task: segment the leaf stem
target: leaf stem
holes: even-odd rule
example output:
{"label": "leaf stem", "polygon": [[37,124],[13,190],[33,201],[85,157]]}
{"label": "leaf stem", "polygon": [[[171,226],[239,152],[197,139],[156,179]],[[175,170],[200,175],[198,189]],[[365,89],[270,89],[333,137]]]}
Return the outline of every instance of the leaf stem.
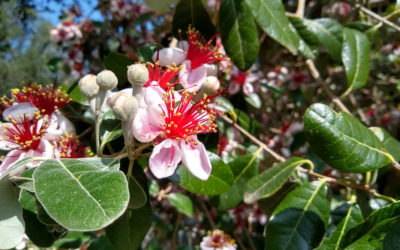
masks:
{"label": "leaf stem", "polygon": [[215,223],[206,205],[201,196],[197,196],[197,199],[207,218],[209,222],[212,229],[215,230],[216,228]]}
{"label": "leaf stem", "polygon": [[[395,29],[396,31],[400,32],[400,27],[398,26],[394,23],[388,20],[388,19],[381,16],[372,11],[358,3],[357,3],[353,5],[355,6],[354,7],[358,9],[362,12],[375,19]],[[352,4],[351,2],[350,4]]]}

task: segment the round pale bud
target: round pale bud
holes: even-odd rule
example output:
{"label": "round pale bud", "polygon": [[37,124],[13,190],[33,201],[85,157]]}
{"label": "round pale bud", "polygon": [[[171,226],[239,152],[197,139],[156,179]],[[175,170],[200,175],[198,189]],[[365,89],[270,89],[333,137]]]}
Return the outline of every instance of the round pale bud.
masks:
{"label": "round pale bud", "polygon": [[81,78],[78,84],[79,86],[79,88],[83,96],[89,99],[90,99],[98,94],[99,88],[98,84],[96,82],[96,76],[93,74],[88,74]]}
{"label": "round pale bud", "polygon": [[139,104],[137,100],[134,96],[130,96],[125,100],[123,108],[126,114],[129,114],[128,117],[133,115],[134,116],[135,116],[138,110],[139,106]]}
{"label": "round pale bud", "polygon": [[174,64],[179,65],[183,63],[186,59],[186,52],[179,48],[165,48],[158,51],[154,52],[152,59],[155,63],[157,60],[157,56],[159,62],[161,66],[173,65]]}
{"label": "round pale bud", "polygon": [[201,87],[201,91],[209,96],[216,94],[220,87],[220,82],[217,77],[213,76],[207,76],[205,80],[205,81]]}
{"label": "round pale bud", "polygon": [[115,94],[110,98],[109,99],[107,103],[112,109],[116,117],[121,120],[126,121],[129,117],[134,116],[137,112],[139,104],[138,103],[135,97],[123,92],[120,92]]}
{"label": "round pale bud", "polygon": [[147,68],[144,64],[137,63],[137,64],[130,65],[127,72],[127,76],[128,80],[133,86],[138,87],[142,86],[148,81],[149,77],[149,72]]}
{"label": "round pale bud", "polygon": [[96,81],[99,86],[101,89],[105,89],[107,90],[112,89],[116,87],[118,83],[118,80],[116,76],[112,71],[108,70],[103,70],[103,71],[98,74],[97,73]]}

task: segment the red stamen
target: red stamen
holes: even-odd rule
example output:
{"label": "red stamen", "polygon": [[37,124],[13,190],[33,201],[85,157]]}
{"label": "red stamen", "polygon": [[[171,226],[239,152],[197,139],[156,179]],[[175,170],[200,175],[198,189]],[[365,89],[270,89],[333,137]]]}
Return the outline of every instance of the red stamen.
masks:
{"label": "red stamen", "polygon": [[147,62],[147,66],[149,73],[149,79],[145,85],[143,86],[147,87],[151,85],[151,82],[156,81],[160,87],[166,91],[167,91],[176,84],[178,83],[178,81],[172,82],[176,75],[178,74],[182,67],[170,66],[166,66],[165,70],[160,67],[158,62],[154,63],[156,64],[148,63]]}
{"label": "red stamen", "polygon": [[60,153],[60,157],[63,158],[83,158],[91,156],[92,154],[89,148],[83,146],[79,144],[79,140],[75,138],[70,134],[66,131],[65,136],[61,136],[61,140],[57,141],[56,146],[56,147]]}
{"label": "red stamen", "polygon": [[196,103],[191,104],[191,101],[195,94],[196,93],[190,93],[186,90],[182,91],[182,95],[180,101],[176,104],[175,94],[173,88],[168,91],[163,94],[163,98],[165,105],[162,109],[162,115],[165,120],[164,126],[164,133],[167,138],[178,140],[182,139],[189,143],[192,147],[198,143],[190,138],[192,136],[205,133],[216,132],[216,116],[214,110],[206,106],[214,99],[214,96],[210,97],[204,96],[203,99]]}
{"label": "red stamen", "polygon": [[13,89],[12,92],[15,99],[19,102],[29,102],[33,105],[40,110],[41,113],[49,116],[57,109],[62,109],[66,107],[71,101],[68,95],[64,91],[59,88],[56,88],[56,84],[48,85],[44,86],[36,84],[29,84],[28,86],[24,86],[22,90],[18,89]]}
{"label": "red stamen", "polygon": [[215,34],[208,42],[204,42],[204,40],[201,36],[199,32],[190,26],[189,27],[187,33],[189,47],[188,45],[187,60],[191,60],[191,70],[195,69],[207,63],[216,63],[223,60],[226,60],[226,57],[219,52],[213,45],[212,47],[212,42],[215,38]]}
{"label": "red stamen", "polygon": [[40,114],[36,112],[35,117],[31,118],[26,115],[23,117],[6,117],[10,122],[10,124],[3,126],[3,130],[1,131],[4,140],[19,145],[21,150],[29,151],[30,149],[36,150],[40,144],[40,140],[45,133],[49,125],[49,122],[46,115],[39,123],[39,119],[42,118]]}

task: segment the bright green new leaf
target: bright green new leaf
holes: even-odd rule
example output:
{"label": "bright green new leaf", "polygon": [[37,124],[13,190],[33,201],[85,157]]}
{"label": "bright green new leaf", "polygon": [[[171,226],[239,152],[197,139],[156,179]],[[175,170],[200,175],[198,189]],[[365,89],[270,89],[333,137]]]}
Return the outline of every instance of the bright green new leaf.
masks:
{"label": "bright green new leaf", "polygon": [[307,20],[307,25],[314,33],[318,38],[319,42],[324,46],[331,57],[338,62],[341,62],[341,57],[343,33],[343,28],[341,24],[329,18],[319,18],[321,19]]}
{"label": "bright green new leaf", "polygon": [[260,26],[268,35],[287,48],[291,53],[296,54],[299,46],[299,36],[296,32],[292,27],[288,19],[285,14],[285,10],[281,0],[245,0],[249,7],[250,7],[254,17]]}
{"label": "bright green new leaf", "polygon": [[317,246],[322,238],[327,227],[329,219],[329,201],[327,197],[327,189],[325,183],[316,181],[317,182],[308,183],[301,186],[289,193],[274,211],[266,227],[266,236],[265,243],[266,249],[311,249]]}
{"label": "bright green new leaf", "polygon": [[0,249],[8,249],[12,248],[16,246],[20,243],[25,232],[25,224],[23,219],[22,208],[18,202],[17,198],[13,190],[11,183],[6,179],[0,181],[0,195],[1,199],[0,206]]}
{"label": "bright green new leaf", "polygon": [[192,202],[189,197],[183,194],[177,193],[172,193],[168,194],[168,199],[175,208],[176,208],[181,212],[189,217],[192,217],[193,215],[193,206]]}
{"label": "bright green new leaf", "polygon": [[344,27],[343,34],[342,61],[345,68],[348,89],[345,93],[349,93],[353,90],[359,89],[366,85],[368,78],[369,74],[370,50],[370,43],[368,37],[361,32],[353,29],[345,28]]}
{"label": "bright green new leaf", "polygon": [[303,159],[299,157],[291,157],[284,162],[277,164],[260,174],[256,176],[249,180],[245,188],[244,193],[244,201],[249,204],[253,203],[262,198],[265,198],[270,196],[280,189],[290,176],[297,166],[304,164],[312,165],[312,163],[308,160]]}
{"label": "bright green new leaf", "polygon": [[187,190],[193,193],[211,195],[217,195],[222,193],[228,190],[233,183],[234,177],[231,170],[229,166],[224,163],[218,156],[212,153],[208,152],[209,157],[212,165],[212,171],[207,181],[203,181],[192,175],[187,168],[182,165],[179,168],[177,172],[180,177],[180,185]]}
{"label": "bright green new leaf", "polygon": [[336,228],[332,233],[330,237],[325,239],[322,243],[318,249],[319,250],[332,250],[332,249],[336,250],[340,249],[340,244],[349,229],[353,227],[362,221],[363,219],[360,208],[357,204],[351,204],[346,215],[340,223],[338,224]]}
{"label": "bright green new leaf", "polygon": [[245,71],[249,69],[257,59],[260,45],[258,35],[257,27],[251,14],[251,9],[246,5],[245,0],[222,0],[219,12],[219,16],[224,18],[219,19],[219,25],[221,33],[221,39],[227,54],[233,62],[241,71]]}
{"label": "bright green new leaf", "polygon": [[47,160],[40,165],[33,174],[33,178],[36,196],[47,212],[55,221],[68,229],[78,231],[89,231],[98,230],[108,225],[118,218],[126,210],[129,200],[128,185],[125,176],[122,172],[115,170],[108,170],[107,165],[102,165],[90,164],[90,161],[71,159],[54,159]]}
{"label": "bright green new leaf", "polygon": [[309,107],[304,116],[304,129],[308,140],[314,152],[323,160],[332,167],[341,170],[351,172],[358,172],[362,173],[381,168],[389,163],[394,161],[393,157],[382,149],[383,145],[375,135],[359,121],[352,116],[344,112],[336,113],[326,105],[317,103]]}

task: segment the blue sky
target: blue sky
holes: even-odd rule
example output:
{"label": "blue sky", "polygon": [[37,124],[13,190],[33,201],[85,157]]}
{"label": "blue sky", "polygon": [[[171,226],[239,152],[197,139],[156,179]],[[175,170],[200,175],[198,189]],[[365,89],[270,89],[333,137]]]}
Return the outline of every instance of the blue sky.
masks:
{"label": "blue sky", "polygon": [[[47,6],[46,7],[52,11],[41,11],[40,10],[39,15],[50,22],[54,25],[58,24],[60,22],[59,18],[62,13],[62,11],[67,9],[74,4],[74,0],[64,0],[59,3],[50,0]],[[79,1],[82,13],[84,17],[88,17],[92,20],[102,20],[102,17],[99,11],[94,9],[97,3],[97,0],[81,0],[83,1]],[[39,8],[44,7],[40,4],[40,0],[36,0],[39,2],[38,4]]]}

